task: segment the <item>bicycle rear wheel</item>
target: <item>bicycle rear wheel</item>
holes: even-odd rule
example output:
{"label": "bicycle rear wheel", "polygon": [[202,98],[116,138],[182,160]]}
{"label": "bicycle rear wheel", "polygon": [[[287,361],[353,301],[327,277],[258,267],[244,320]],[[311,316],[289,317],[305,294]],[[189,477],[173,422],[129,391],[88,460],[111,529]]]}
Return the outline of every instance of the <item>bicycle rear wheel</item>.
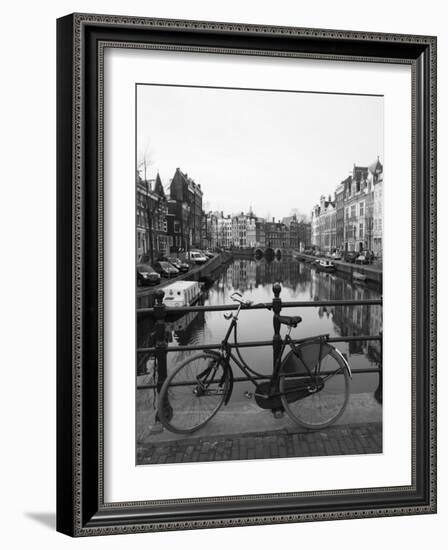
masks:
{"label": "bicycle rear wheel", "polygon": [[159,396],[158,411],[158,416],[163,425],[170,431],[180,434],[189,434],[204,426],[218,411],[225,400],[229,386],[229,375],[228,368],[219,355],[203,353],[191,357],[174,370],[164,382]]}
{"label": "bicycle rear wheel", "polygon": [[316,430],[328,427],[341,417],[348,403],[349,395],[350,378],[345,364],[335,349],[326,343],[310,342],[299,347],[299,356],[292,351],[285,357],[280,368],[279,377],[279,388],[284,409],[293,421],[304,428]]}

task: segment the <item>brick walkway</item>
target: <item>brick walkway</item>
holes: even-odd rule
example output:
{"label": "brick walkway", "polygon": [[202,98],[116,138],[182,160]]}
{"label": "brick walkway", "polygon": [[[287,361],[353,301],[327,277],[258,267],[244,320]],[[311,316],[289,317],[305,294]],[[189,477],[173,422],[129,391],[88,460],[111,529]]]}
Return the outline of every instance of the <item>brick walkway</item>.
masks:
{"label": "brick walkway", "polygon": [[298,433],[287,430],[239,435],[231,435],[212,437],[191,437],[181,440],[151,444],[137,444],[137,464],[151,464],[217,461],[274,458],[323,456],[350,454],[369,454],[382,452],[382,424],[377,422],[363,424],[334,426],[326,429],[314,432]]}

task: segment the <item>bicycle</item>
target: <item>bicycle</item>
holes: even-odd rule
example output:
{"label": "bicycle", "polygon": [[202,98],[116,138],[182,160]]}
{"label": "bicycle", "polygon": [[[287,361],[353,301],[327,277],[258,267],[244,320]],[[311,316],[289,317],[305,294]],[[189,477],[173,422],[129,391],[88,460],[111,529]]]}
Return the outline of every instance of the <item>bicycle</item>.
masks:
{"label": "bicycle", "polygon": [[[242,357],[238,346],[237,331],[238,320],[241,309],[253,305],[236,292],[231,295],[231,299],[239,304],[235,313],[224,314],[224,318],[231,321],[219,351],[206,351],[190,357],[172,371],[164,381],[159,395],[158,416],[164,427],[177,434],[191,434],[209,422],[217,413],[222,406],[228,404],[233,390],[233,373],[231,360],[255,386],[255,402],[262,408],[286,412],[295,423],[304,428],[314,430],[325,428],[334,423],[343,413],[347,405],[350,391],[351,369],[341,352],[327,342],[328,334],[294,341],[290,335],[292,329],[297,327],[302,320],[300,316],[286,316],[274,314],[279,323],[288,327],[288,332],[283,340],[271,376],[264,375],[251,368]],[[233,332],[235,355],[229,341]],[[282,360],[283,355],[287,346],[291,349]]]}

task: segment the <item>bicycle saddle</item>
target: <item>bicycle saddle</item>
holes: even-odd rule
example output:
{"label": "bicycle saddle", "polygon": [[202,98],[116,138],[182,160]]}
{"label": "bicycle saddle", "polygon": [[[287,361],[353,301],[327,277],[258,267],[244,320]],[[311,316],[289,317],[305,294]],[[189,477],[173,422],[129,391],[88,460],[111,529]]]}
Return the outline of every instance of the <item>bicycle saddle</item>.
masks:
{"label": "bicycle saddle", "polygon": [[293,327],[294,329],[302,320],[303,319],[299,316],[286,316],[276,315],[276,319],[282,324]]}

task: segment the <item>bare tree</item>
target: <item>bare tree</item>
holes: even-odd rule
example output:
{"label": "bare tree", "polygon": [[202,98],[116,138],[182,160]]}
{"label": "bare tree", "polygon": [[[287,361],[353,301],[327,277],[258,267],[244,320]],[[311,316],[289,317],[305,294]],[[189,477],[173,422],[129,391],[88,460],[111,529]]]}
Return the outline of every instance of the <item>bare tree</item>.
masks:
{"label": "bare tree", "polygon": [[156,206],[155,202],[150,199],[150,192],[151,190],[148,178],[149,172],[149,168],[152,163],[150,150],[147,148],[140,154],[138,162],[138,171],[143,173],[143,181],[145,186],[146,196],[145,205],[147,221],[146,233],[147,235],[147,243],[149,247],[149,252],[151,264],[154,262],[154,252],[153,231],[154,215]]}
{"label": "bare tree", "polygon": [[308,220],[308,219],[307,215],[304,214],[299,211],[299,209],[295,208],[293,208],[290,212],[290,216],[294,216],[295,215],[298,222],[306,223]]}

